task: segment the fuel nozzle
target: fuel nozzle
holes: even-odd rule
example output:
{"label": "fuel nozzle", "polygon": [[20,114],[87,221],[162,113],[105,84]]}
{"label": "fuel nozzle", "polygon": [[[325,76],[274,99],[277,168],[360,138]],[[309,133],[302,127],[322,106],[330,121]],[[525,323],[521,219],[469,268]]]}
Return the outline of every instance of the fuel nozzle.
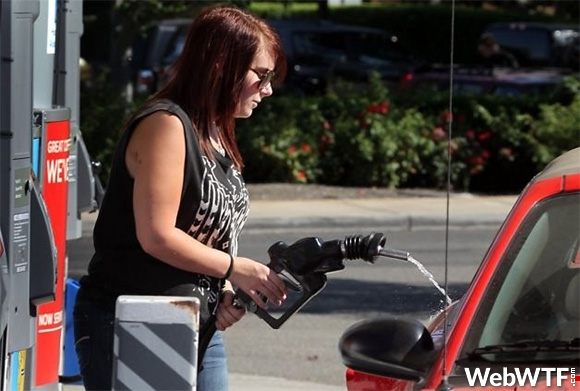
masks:
{"label": "fuel nozzle", "polygon": [[403,261],[408,261],[410,254],[404,251],[391,248],[385,247],[386,241],[386,237],[381,233],[373,233],[366,236],[361,235],[347,236],[341,244],[341,249],[345,259],[352,260],[361,259],[370,263],[374,263],[379,256],[382,256]]}

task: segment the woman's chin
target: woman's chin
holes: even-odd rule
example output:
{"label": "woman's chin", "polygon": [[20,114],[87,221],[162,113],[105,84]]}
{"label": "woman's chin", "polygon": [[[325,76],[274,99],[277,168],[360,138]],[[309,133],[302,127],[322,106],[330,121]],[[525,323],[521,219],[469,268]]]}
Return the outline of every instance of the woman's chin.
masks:
{"label": "woman's chin", "polygon": [[249,118],[252,114],[253,110],[247,110],[241,113],[238,113],[236,114],[236,118]]}

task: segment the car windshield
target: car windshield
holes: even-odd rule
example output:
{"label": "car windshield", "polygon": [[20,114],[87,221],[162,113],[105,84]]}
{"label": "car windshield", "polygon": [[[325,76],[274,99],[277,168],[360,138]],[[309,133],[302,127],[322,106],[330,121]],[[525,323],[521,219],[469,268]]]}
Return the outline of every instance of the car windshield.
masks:
{"label": "car windshield", "polygon": [[311,60],[308,62],[314,62],[322,64],[332,64],[336,62],[345,62],[348,56],[346,43],[343,37],[333,33],[327,32],[297,32],[293,34],[293,44],[296,57],[302,61],[307,60]]}
{"label": "car windshield", "polygon": [[373,64],[378,63],[389,63],[395,61],[402,61],[409,60],[409,55],[400,49],[396,43],[396,38],[386,34],[368,33],[362,33],[358,34],[350,34],[353,48],[362,62]]}
{"label": "car windshield", "polygon": [[517,30],[496,30],[492,32],[496,39],[501,45],[501,47],[520,57],[533,61],[546,61],[550,58],[551,46],[548,34],[544,31],[528,30],[523,31]]}
{"label": "car windshield", "polygon": [[292,38],[294,50],[297,58],[303,60],[307,58],[318,58],[320,63],[331,64],[357,60],[367,64],[376,65],[390,64],[391,62],[409,60],[409,55],[399,48],[396,43],[396,39],[388,35],[368,32],[344,31],[302,31],[294,33]]}
{"label": "car windshield", "polygon": [[580,257],[579,253],[580,231],[580,194],[553,197],[536,206],[515,234],[486,291],[481,305],[472,321],[472,325],[461,353],[461,362],[483,361],[493,363],[520,362],[563,362],[579,360],[580,316]]}

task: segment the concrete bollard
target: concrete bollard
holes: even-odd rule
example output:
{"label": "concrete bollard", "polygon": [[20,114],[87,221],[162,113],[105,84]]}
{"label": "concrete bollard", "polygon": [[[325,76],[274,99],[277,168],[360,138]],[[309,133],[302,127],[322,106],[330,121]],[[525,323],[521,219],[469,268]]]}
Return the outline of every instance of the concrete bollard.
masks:
{"label": "concrete bollard", "polygon": [[116,305],[113,368],[113,391],[130,390],[160,390],[191,391],[196,389],[198,337],[199,333],[199,299],[191,297],[161,296],[125,296],[118,297]]}

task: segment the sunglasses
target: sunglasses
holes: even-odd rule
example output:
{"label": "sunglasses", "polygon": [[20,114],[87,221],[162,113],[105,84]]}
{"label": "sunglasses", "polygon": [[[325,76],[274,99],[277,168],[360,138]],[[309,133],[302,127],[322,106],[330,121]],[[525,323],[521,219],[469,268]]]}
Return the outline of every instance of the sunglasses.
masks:
{"label": "sunglasses", "polygon": [[269,83],[271,83],[272,80],[275,76],[275,71],[273,70],[269,70],[265,72],[260,72],[254,69],[249,69],[257,75],[260,81],[258,88],[261,90],[267,87]]}

